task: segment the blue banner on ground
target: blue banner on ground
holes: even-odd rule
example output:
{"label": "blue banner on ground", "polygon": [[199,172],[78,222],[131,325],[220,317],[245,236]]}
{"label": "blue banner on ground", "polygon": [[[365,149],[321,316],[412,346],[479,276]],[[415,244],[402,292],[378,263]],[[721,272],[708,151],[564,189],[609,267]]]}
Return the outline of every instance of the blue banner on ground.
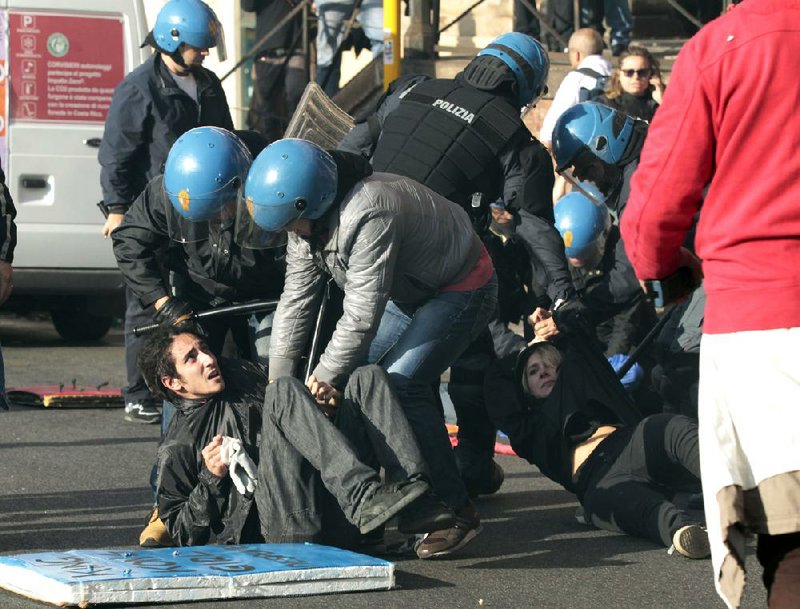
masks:
{"label": "blue banner on ground", "polygon": [[312,544],[248,544],[235,546],[209,546],[144,550],[81,550],[0,556],[0,587],[39,600],[56,604],[167,602],[222,598],[288,596],[362,590],[390,589],[394,581],[393,563],[336,548]]}

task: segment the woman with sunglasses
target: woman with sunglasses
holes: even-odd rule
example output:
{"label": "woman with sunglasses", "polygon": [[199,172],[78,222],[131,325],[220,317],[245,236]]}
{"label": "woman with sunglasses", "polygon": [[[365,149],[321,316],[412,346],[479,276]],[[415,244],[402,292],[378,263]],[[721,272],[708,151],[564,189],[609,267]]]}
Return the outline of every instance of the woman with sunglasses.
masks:
{"label": "woman with sunglasses", "polygon": [[644,47],[632,45],[620,55],[618,69],[613,72],[606,94],[600,97],[597,101],[636,118],[651,121],[660,102],[664,91],[664,86],[661,80],[658,60]]}

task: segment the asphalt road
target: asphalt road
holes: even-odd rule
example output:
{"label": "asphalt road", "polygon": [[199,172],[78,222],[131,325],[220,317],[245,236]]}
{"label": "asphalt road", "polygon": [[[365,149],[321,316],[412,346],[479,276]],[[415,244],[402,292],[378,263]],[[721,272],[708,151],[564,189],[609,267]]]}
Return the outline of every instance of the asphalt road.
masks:
{"label": "asphalt road", "polygon": [[[396,589],[390,591],[288,599],[240,600],[159,606],[311,609],[332,607],[397,609],[445,607],[455,609],[532,607],[538,609],[609,608],[724,608],[713,589],[710,560],[694,561],[666,554],[666,550],[643,540],[586,528],[574,519],[577,504],[573,496],[551,483],[528,464],[514,457],[497,457],[506,472],[506,481],[498,494],[476,501],[484,522],[483,534],[452,559],[431,561],[404,559],[396,562]],[[119,409],[52,410],[14,407],[9,413],[0,413],[0,554],[84,548],[134,547],[151,499],[147,480],[157,444],[158,426],[126,423]],[[60,340],[46,319],[23,319],[0,314],[0,334],[6,365],[7,386],[71,383],[90,388],[106,381],[117,386],[124,382],[122,335],[116,328],[102,341],[91,345],[69,345]],[[743,608],[766,607],[759,568],[751,553],[748,563],[750,582]],[[38,603],[0,590],[0,607],[7,609],[43,607]]]}

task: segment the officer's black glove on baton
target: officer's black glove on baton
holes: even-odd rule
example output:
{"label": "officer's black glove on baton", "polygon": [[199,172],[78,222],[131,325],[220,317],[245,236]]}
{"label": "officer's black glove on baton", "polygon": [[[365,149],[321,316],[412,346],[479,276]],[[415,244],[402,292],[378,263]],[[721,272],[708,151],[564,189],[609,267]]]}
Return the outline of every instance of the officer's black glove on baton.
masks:
{"label": "officer's black glove on baton", "polygon": [[191,321],[194,312],[192,306],[188,303],[182,300],[176,298],[170,297],[161,308],[155,312],[154,319],[161,327],[176,325],[182,323]]}

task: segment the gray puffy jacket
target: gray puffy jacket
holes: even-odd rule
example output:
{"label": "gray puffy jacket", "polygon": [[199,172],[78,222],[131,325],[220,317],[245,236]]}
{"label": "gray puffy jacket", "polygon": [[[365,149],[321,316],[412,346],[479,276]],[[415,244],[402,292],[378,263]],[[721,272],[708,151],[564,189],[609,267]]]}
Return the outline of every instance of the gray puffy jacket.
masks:
{"label": "gray puffy jacket", "polygon": [[344,291],[344,311],[314,373],[317,379],[338,385],[358,366],[363,364],[388,300],[416,306],[429,299],[441,288],[461,280],[472,270],[480,255],[480,242],[465,211],[459,206],[413,180],[392,174],[376,173],[359,181],[327,218],[329,231],[326,243],[312,250],[310,243],[291,234],[287,250],[287,270],[284,290],[274,320],[270,349],[270,379],[292,374],[312,329],[327,273]]}

